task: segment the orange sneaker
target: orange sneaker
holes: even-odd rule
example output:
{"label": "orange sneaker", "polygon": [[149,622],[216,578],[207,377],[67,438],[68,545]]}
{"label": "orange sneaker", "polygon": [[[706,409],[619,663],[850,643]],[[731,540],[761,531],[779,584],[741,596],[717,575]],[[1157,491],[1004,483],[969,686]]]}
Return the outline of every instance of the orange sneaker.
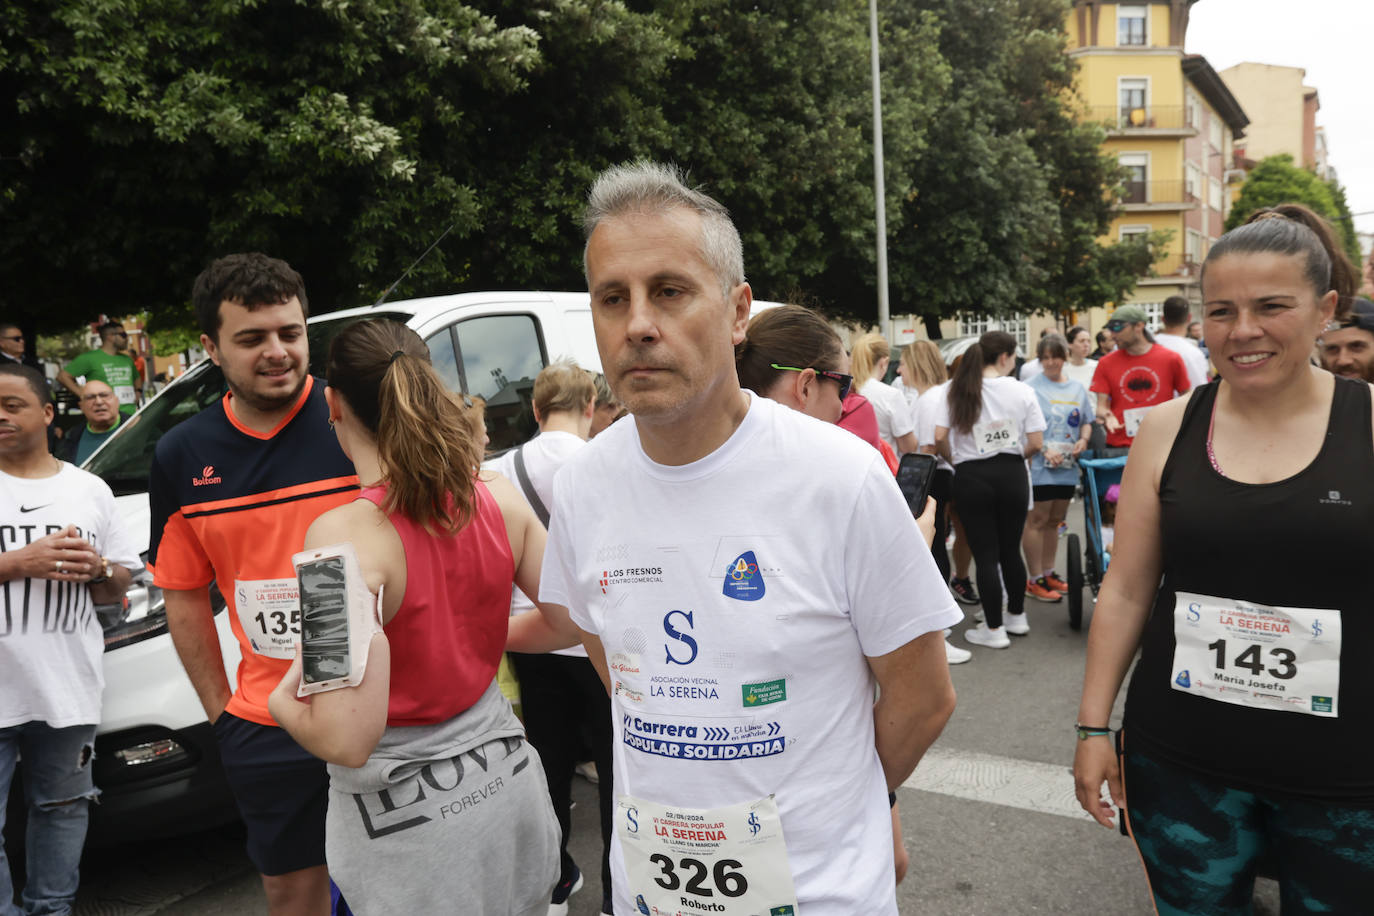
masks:
{"label": "orange sneaker", "polygon": [[1056,572],[1052,571],[1047,575],[1042,577],[1043,581],[1048,588],[1063,593],[1067,593],[1069,589],[1068,583],[1058,576]]}
{"label": "orange sneaker", "polygon": [[1047,602],[1057,602],[1062,600],[1062,594],[1045,586],[1043,577],[1039,580],[1026,580],[1025,596]]}

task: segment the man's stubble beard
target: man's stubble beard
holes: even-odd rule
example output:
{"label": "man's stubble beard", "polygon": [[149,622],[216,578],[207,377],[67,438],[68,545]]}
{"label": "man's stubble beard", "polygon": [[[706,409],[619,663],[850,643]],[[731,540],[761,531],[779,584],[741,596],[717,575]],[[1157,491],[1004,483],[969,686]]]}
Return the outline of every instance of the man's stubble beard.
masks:
{"label": "man's stubble beard", "polygon": [[276,398],[266,398],[244,390],[226,376],[225,377],[234,399],[240,400],[253,409],[263,413],[269,413],[292,404],[299,398],[309,377],[309,372],[302,374],[299,384],[289,394]]}

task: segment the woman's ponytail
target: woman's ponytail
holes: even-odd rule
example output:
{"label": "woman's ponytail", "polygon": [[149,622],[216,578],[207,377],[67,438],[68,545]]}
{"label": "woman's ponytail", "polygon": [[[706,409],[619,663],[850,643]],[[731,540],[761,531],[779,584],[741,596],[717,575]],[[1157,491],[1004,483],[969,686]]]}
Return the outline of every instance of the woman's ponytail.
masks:
{"label": "woman's ponytail", "polygon": [[362,423],[376,438],[380,463],[388,488],[382,509],[399,513],[428,529],[454,533],[467,524],[475,511],[475,475],[482,456],[482,446],[454,395],[447,389],[431,365],[427,347],[410,328],[390,320],[359,321],[340,332],[331,345],[327,373],[329,386],[339,391]]}
{"label": "woman's ponytail", "polygon": [[1002,355],[1016,352],[1016,339],[1005,331],[990,331],[985,333],[966,350],[951,381],[947,396],[952,428],[964,434],[969,434],[982,413],[982,397],[983,373],[986,366],[994,364]]}

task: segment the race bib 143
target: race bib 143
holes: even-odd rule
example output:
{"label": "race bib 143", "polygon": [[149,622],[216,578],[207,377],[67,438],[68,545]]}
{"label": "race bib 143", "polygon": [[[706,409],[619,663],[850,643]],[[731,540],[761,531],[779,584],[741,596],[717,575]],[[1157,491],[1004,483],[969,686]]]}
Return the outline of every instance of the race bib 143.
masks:
{"label": "race bib 143", "polygon": [[1174,613],[1175,649],[1171,688],[1221,702],[1335,718],[1339,712],[1339,673],[1341,646],[1341,612],[1336,610],[1270,606],[1178,591]]}

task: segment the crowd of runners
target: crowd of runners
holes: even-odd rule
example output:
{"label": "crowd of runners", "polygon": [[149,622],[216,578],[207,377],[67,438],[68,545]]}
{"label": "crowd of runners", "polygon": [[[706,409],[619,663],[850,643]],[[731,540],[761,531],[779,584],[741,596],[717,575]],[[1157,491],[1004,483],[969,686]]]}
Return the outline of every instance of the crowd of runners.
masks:
{"label": "crowd of runners", "polygon": [[[1044,335],[1024,365],[1011,334],[986,332],[948,364],[935,344],[919,341],[901,352],[898,385],[884,382],[893,353],[878,334],[845,343],[817,313],[790,304],[753,313],[739,236],[724,207],[663,165],[640,163],[606,170],[590,188],[584,261],[603,379],[557,360],[534,380],[535,439],[486,463],[479,407],[447,391],[417,334],[392,320],[359,320],[334,337],[319,378],[309,374],[304,281],[284,262],[255,253],[219,258],[194,281],[193,301],[207,353],[222,369],[229,393],[160,440],[151,472],[151,567],[179,656],[215,733],[271,913],[563,914],[584,879],[567,851],[572,772],[594,761],[601,811],[603,914],[891,914],[907,864],[895,795],[956,708],[949,668],[971,654],[947,639],[973,603],[980,619],[961,634],[975,648],[1004,649],[1029,632],[1025,600],[1059,601],[1058,540],[1084,455],[1127,455],[1110,566],[1094,613],[1078,722],[1065,724],[1080,804],[1105,826],[1120,817],[1138,845],[1159,913],[1247,913],[1256,872],[1278,877],[1285,912],[1364,913],[1374,878],[1374,770],[1370,769],[1374,625],[1362,563],[1374,538],[1373,304],[1354,298],[1358,278],[1319,217],[1296,205],[1264,211],[1214,244],[1203,266],[1201,324],[1172,299],[1156,332],[1138,306],[1120,306],[1096,338],[1083,326]],[[120,599],[140,561],[104,483],[49,454],[50,393],[39,372],[0,361],[0,464],[6,628],[0,639],[0,806],[22,753],[29,806],[28,874],[17,905],[0,859],[0,914],[68,912],[94,787],[90,764],[100,693],[100,630],[92,606]],[[379,621],[359,683],[302,697],[297,637],[272,623],[295,579],[294,553],[351,545]],[[929,502],[918,519],[893,478],[904,452],[938,456]],[[231,684],[222,664],[210,593],[219,586],[244,658]],[[1112,705],[1139,650],[1121,728],[1112,728]],[[520,718],[501,689],[504,655],[519,686]]]}

